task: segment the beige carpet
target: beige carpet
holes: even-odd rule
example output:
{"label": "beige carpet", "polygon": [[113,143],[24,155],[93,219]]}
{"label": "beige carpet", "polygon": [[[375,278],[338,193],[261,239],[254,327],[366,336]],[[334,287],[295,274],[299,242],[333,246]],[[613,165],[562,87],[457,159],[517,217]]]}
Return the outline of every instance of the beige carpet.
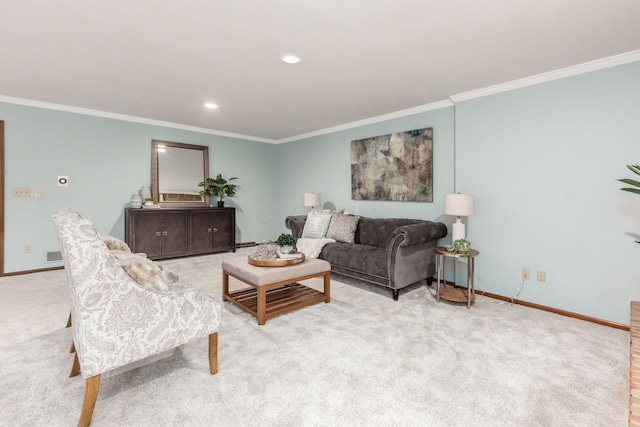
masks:
{"label": "beige carpet", "polygon": [[[209,375],[206,338],[141,363],[104,374],[91,426],[564,426],[627,426],[628,398],[629,333],[532,309],[480,297],[470,310],[463,306],[435,302],[430,288],[421,283],[400,294],[399,302],[393,301],[388,291],[332,277],[332,303],[322,303],[272,319],[261,327],[247,314],[225,302],[219,340],[219,374]],[[68,352],[72,333],[65,326],[69,310],[66,278],[62,270],[0,279],[0,426],[71,426],[77,423],[84,394],[84,379],[67,377],[74,357]],[[231,253],[166,261],[184,280],[220,298],[220,262]],[[304,282],[320,289],[321,279]]]}

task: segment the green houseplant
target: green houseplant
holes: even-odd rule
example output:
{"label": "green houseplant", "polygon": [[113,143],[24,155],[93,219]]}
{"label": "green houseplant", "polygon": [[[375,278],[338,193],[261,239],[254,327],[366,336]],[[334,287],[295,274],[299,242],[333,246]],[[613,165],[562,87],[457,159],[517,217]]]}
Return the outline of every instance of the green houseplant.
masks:
{"label": "green houseplant", "polygon": [[[637,188],[625,187],[620,190],[631,192],[640,195],[640,182],[630,179],[617,179],[626,184],[636,187]],[[628,169],[629,169],[636,174],[640,176],[640,165],[636,164],[637,165],[626,165]]]}
{"label": "green houseplant", "polygon": [[468,256],[470,254],[471,246],[470,242],[468,240],[464,239],[460,239],[455,241],[453,245],[454,247],[454,253],[460,254],[464,256]]}
{"label": "green houseplant", "polygon": [[282,233],[277,239],[275,243],[280,247],[280,252],[284,253],[288,253],[292,252],[297,240],[293,235],[289,234]]}
{"label": "green houseplant", "polygon": [[[633,193],[640,195],[640,182],[632,179],[618,179],[618,181],[622,182],[628,185],[630,185],[633,187],[627,187],[621,188],[621,190]],[[640,176],[640,167],[639,163],[634,165],[626,165],[628,169],[635,173],[635,174]],[[640,243],[640,241],[636,241],[636,243]]]}
{"label": "green houseplant", "polygon": [[200,182],[198,185],[205,188],[198,193],[202,196],[206,194],[217,197],[218,201],[218,207],[224,207],[224,200],[225,196],[232,197],[236,194],[237,184],[230,184],[229,181],[236,180],[238,177],[233,177],[225,180],[220,173],[214,178],[207,178],[206,181]]}

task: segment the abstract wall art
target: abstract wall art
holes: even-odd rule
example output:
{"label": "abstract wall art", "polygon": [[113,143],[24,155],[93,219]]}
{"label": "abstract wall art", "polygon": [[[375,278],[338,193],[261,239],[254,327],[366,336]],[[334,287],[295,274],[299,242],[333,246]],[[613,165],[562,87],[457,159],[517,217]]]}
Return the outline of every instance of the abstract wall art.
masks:
{"label": "abstract wall art", "polygon": [[433,128],[422,129],[403,132],[351,141],[351,165],[352,199],[357,200],[433,202]]}

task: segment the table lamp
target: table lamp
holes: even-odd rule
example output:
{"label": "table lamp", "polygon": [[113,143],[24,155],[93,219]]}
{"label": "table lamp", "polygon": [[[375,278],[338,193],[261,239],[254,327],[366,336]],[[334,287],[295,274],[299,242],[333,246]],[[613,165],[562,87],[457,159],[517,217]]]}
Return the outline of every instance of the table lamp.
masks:
{"label": "table lamp", "polygon": [[452,242],[455,242],[456,240],[465,239],[465,225],[461,221],[461,216],[469,216],[473,213],[474,203],[474,199],[473,195],[457,193],[455,194],[445,194],[445,202],[444,213],[448,215],[455,215],[457,219],[456,220],[452,227]]}
{"label": "table lamp", "polygon": [[322,200],[321,193],[317,193],[311,192],[313,193],[304,193],[304,206],[307,207],[311,207],[312,210],[315,210],[315,207],[318,207],[322,205]]}

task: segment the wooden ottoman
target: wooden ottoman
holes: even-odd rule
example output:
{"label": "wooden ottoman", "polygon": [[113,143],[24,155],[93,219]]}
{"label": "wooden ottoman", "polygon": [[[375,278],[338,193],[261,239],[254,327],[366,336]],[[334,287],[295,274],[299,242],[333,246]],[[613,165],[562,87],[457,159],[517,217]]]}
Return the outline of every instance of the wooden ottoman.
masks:
{"label": "wooden ottoman", "polygon": [[[307,306],[320,302],[330,303],[330,263],[324,260],[308,259],[301,263],[289,266],[279,267],[260,267],[249,264],[247,255],[233,257],[222,262],[222,288],[223,300],[229,301],[256,317],[259,325],[264,325],[267,319]],[[324,277],[324,293],[296,282],[320,276]],[[229,292],[229,275],[249,285],[249,288]]]}

